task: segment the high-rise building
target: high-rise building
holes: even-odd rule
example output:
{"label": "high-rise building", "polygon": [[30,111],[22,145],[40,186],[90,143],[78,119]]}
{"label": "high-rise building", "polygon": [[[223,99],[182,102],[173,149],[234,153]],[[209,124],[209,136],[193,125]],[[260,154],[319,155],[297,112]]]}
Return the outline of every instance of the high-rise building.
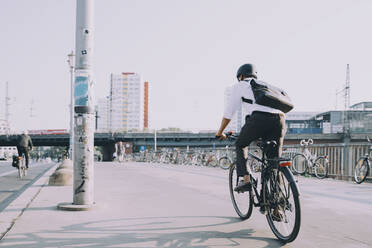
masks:
{"label": "high-rise building", "polygon": [[141,102],[141,88],[140,77],[138,74],[131,72],[127,72],[120,74],[111,74],[110,91],[110,102],[109,125],[109,131],[120,131],[141,130],[143,126],[141,122],[142,117]]}
{"label": "high-rise building", "polygon": [[147,129],[149,127],[148,124],[148,104],[149,90],[149,86],[148,82],[144,82],[144,129]]}
{"label": "high-rise building", "polygon": [[106,97],[98,99],[97,104],[97,131],[100,132],[105,132],[109,131],[110,111],[110,104],[109,97]]}

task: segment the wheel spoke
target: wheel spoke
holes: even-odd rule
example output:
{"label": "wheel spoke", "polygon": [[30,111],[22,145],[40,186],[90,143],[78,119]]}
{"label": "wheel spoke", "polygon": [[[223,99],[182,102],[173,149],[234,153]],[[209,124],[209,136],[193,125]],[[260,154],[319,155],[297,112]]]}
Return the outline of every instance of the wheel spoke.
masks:
{"label": "wheel spoke", "polygon": [[[300,219],[300,209],[298,196],[295,195],[293,191],[293,185],[289,181],[286,174],[285,175],[280,169],[277,177],[273,175],[271,180],[267,183],[270,184],[267,188],[271,190],[268,192],[270,199],[270,206],[269,213],[267,217],[270,227],[275,235],[281,240],[288,242],[293,241],[296,237],[298,233],[299,229]],[[290,173],[288,169],[287,173]],[[276,178],[279,180],[274,180]]]}

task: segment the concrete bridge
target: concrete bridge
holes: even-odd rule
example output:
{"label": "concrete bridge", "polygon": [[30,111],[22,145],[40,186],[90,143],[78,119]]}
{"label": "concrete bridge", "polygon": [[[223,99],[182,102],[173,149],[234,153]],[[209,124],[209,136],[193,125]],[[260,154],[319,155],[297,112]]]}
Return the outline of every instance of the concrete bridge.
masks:
{"label": "concrete bridge", "polygon": [[[227,145],[232,146],[235,142],[231,140],[219,141],[215,140],[215,133],[202,133],[172,132],[166,133],[158,132],[156,139],[157,147],[224,147]],[[94,146],[100,146],[103,148],[105,160],[111,156],[115,150],[115,144],[119,142],[125,142],[132,151],[138,151],[141,146],[148,148],[153,148],[155,144],[155,138],[154,133],[95,133],[94,138]],[[339,143],[343,143],[347,137],[343,134],[339,133],[340,134],[287,134],[285,137],[285,144],[298,144],[301,139],[305,139],[312,138],[316,144]],[[63,134],[37,134],[29,135],[32,139],[34,146],[69,146],[69,133]],[[0,146],[15,146],[17,143],[17,135],[0,135]],[[348,137],[350,142],[358,142],[365,141],[367,136],[372,137],[372,133],[366,133],[364,134],[352,134]]]}

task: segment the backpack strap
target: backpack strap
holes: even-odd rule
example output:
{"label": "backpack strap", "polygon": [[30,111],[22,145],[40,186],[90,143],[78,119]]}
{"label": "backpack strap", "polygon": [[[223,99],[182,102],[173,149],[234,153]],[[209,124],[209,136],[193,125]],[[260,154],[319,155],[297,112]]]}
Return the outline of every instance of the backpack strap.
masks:
{"label": "backpack strap", "polygon": [[249,104],[253,104],[253,101],[251,99],[247,99],[243,97],[242,96],[242,101]]}
{"label": "backpack strap", "polygon": [[[253,101],[251,99],[247,99],[243,97],[242,96],[242,101],[249,104],[253,104]],[[246,82],[248,83],[250,83],[255,80],[253,78],[249,80],[241,80]]]}

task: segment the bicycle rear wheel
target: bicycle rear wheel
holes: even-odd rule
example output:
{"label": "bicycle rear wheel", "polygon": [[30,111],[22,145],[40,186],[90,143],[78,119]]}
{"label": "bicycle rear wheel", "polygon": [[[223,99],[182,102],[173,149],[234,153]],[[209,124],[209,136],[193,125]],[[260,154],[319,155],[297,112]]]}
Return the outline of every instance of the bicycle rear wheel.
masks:
{"label": "bicycle rear wheel", "polygon": [[323,179],[328,176],[328,163],[329,165],[328,159],[327,159],[324,157],[319,157],[315,160],[314,164],[314,168],[315,176],[320,179]]}
{"label": "bicycle rear wheel", "polygon": [[[21,180],[23,176],[23,168],[21,164],[20,163],[18,166],[18,175]],[[19,162],[21,163],[21,161]]]}
{"label": "bicycle rear wheel", "polygon": [[224,169],[225,170],[229,169],[232,163],[232,161],[228,158],[230,157],[225,156],[223,157],[221,157],[218,162],[220,168]]}
{"label": "bicycle rear wheel", "polygon": [[251,191],[242,193],[239,193],[233,190],[237,186],[239,178],[238,179],[236,168],[236,164],[234,163],[230,166],[229,175],[229,185],[230,195],[232,202],[234,208],[239,217],[244,220],[249,218],[251,216],[253,207],[253,196]]}
{"label": "bicycle rear wheel", "polygon": [[21,157],[20,157],[18,165],[18,175],[21,180],[25,175],[26,171],[25,173],[25,161],[23,156]]}
{"label": "bicycle rear wheel", "polygon": [[299,193],[292,174],[288,168],[279,168],[281,169],[272,172],[272,175],[265,186],[267,209],[267,213],[266,217],[270,227],[276,237],[283,242],[290,242],[296,239],[299,232],[301,220],[301,215]]}
{"label": "bicycle rear wheel", "polygon": [[363,182],[366,178],[369,172],[369,163],[367,158],[360,158],[354,168],[354,178],[355,182],[359,184]]}
{"label": "bicycle rear wheel", "polygon": [[27,170],[28,168],[26,166],[26,158],[24,153],[23,156],[22,160],[23,164],[23,175],[24,177],[27,176]]}
{"label": "bicycle rear wheel", "polygon": [[308,162],[306,158],[303,154],[296,154],[292,159],[292,167],[291,165],[292,170],[295,174],[299,174],[301,175],[305,174],[306,170],[308,167]]}

